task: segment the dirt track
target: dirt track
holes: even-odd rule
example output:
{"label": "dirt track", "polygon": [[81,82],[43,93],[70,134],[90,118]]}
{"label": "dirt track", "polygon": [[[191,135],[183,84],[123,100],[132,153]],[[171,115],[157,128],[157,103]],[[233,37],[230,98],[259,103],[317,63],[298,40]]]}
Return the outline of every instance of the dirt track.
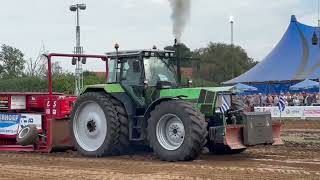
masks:
{"label": "dirt track", "polygon": [[[109,157],[96,159],[80,157],[74,152],[45,154],[37,153],[0,153],[0,179],[103,179],[320,179],[320,144],[317,140],[309,141],[310,132],[301,131],[297,132],[293,130],[288,129],[282,133],[289,142],[282,146],[265,147],[263,146],[251,148],[242,154],[234,155],[218,156],[207,154],[202,155],[199,159],[192,162],[169,163],[160,161],[154,158],[151,153],[145,153],[137,155],[129,156]],[[320,136],[320,133],[316,131],[312,135],[314,138]],[[297,137],[297,141],[291,137]]]}

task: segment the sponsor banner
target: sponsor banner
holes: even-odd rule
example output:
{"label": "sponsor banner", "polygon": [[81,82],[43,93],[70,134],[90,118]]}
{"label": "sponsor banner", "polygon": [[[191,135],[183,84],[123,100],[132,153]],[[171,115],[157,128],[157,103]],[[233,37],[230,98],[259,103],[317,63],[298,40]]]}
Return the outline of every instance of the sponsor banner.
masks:
{"label": "sponsor banner", "polygon": [[0,134],[3,135],[13,135],[17,134],[18,125],[20,121],[20,115],[18,114],[0,113]]}
{"label": "sponsor banner", "polygon": [[3,135],[16,135],[19,131],[22,128],[30,124],[35,124],[37,128],[37,129],[41,129],[42,125],[42,116],[38,114],[22,114],[4,113],[0,113],[0,134]]}
{"label": "sponsor banner", "polygon": [[8,109],[9,107],[9,97],[7,96],[0,96],[0,109]]}
{"label": "sponsor banner", "polygon": [[26,109],[26,96],[11,96],[11,105],[10,109],[16,109],[14,110],[21,109]]}
{"label": "sponsor banner", "polygon": [[320,117],[320,109],[319,105],[318,107],[316,106],[312,106],[314,107],[308,107],[304,109],[304,117]]}
{"label": "sponsor banner", "polygon": [[24,127],[30,124],[32,124],[36,125],[37,129],[41,130],[42,128],[42,116],[38,114],[22,114],[20,115],[21,119],[20,117],[20,122],[18,132]]}
{"label": "sponsor banner", "polygon": [[287,118],[311,118],[320,117],[320,106],[286,106],[285,110],[280,114],[279,108],[277,107],[255,107],[255,112],[270,112],[272,117],[280,118],[278,117]]}

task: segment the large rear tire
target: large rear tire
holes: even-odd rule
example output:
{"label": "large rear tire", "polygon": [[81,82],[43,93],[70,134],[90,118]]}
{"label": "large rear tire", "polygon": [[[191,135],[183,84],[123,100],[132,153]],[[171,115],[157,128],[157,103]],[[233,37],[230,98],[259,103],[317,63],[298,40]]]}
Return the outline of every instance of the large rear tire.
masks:
{"label": "large rear tire", "polygon": [[107,155],[114,155],[118,154],[119,140],[119,134],[120,124],[118,114],[115,106],[113,105],[111,97],[101,93],[95,92],[89,92],[80,96],[77,101],[73,109],[71,117],[71,133],[75,147],[79,153],[86,156],[99,157]]}
{"label": "large rear tire", "polygon": [[207,133],[206,126],[207,125],[205,121],[204,116],[189,103],[183,101],[177,100],[171,100],[162,102],[158,105],[155,108],[151,113],[151,115],[148,121],[148,126],[147,130],[149,143],[154,152],[156,156],[162,160],[169,161],[184,161],[193,160],[198,157],[206,141],[206,137]]}
{"label": "large rear tire", "polygon": [[130,144],[129,139],[129,122],[127,113],[124,106],[121,102],[114,98],[110,96],[112,102],[116,110],[119,121],[120,126],[119,131],[119,140],[118,144],[116,148],[119,155],[122,154],[126,154],[129,152],[129,148],[128,148]]}

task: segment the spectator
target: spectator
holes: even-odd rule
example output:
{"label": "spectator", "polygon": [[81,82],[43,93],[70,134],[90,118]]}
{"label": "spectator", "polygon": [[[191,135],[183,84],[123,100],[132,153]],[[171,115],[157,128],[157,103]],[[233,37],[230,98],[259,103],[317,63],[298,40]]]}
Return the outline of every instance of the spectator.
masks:
{"label": "spectator", "polygon": [[300,99],[299,101],[298,96],[294,96],[293,103],[294,106],[300,106]]}
{"label": "spectator", "polygon": [[300,105],[304,105],[304,97],[302,93],[300,93],[298,98],[300,102]]}
{"label": "spectator", "polygon": [[250,107],[252,107],[254,106],[254,98],[252,94],[250,97],[249,95]]}
{"label": "spectator", "polygon": [[[263,106],[261,107],[270,106],[278,106],[279,98],[280,96],[276,95],[264,94],[259,93],[259,94],[243,96],[240,96],[241,100],[245,105],[245,106],[246,111],[254,111],[254,107]],[[301,93],[297,93],[293,94],[287,93],[285,94],[281,93],[281,94],[284,98],[286,106],[312,106],[315,104],[320,104],[320,93],[307,93],[303,92]]]}
{"label": "spectator", "polygon": [[312,96],[310,94],[307,94],[306,98],[305,96],[305,105],[307,106],[311,106],[312,102]]}
{"label": "spectator", "polygon": [[273,101],[273,106],[277,106],[279,101],[279,100],[278,96],[274,96],[273,100],[274,102]]}
{"label": "spectator", "polygon": [[265,94],[261,96],[261,105],[263,106],[267,106],[267,98],[268,100],[267,95],[266,96]]}
{"label": "spectator", "polygon": [[257,94],[259,95],[255,95],[254,100],[254,105],[253,103],[254,107],[261,106],[261,100],[260,95],[262,94]]}
{"label": "spectator", "polygon": [[270,94],[268,97],[268,105],[271,106],[273,105],[273,98]]}
{"label": "spectator", "polygon": [[311,105],[317,103],[317,101],[316,94],[312,94],[311,99]]}
{"label": "spectator", "polygon": [[286,101],[287,101],[289,106],[293,106],[293,98],[289,92],[288,92],[286,96]]}

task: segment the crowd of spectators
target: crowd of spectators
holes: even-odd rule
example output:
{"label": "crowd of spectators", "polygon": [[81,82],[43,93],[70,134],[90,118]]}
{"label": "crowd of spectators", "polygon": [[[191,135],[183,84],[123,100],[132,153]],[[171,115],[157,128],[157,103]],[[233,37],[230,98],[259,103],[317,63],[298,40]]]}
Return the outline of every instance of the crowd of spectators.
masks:
{"label": "crowd of spectators", "polygon": [[315,94],[307,93],[293,93],[295,94],[287,93],[279,95],[261,94],[262,93],[258,94],[241,96],[242,101],[244,102],[247,107],[258,107],[273,106],[277,106],[279,101],[279,97],[283,95],[286,105],[287,106],[311,106],[316,104],[320,104],[320,94],[314,93]]}

